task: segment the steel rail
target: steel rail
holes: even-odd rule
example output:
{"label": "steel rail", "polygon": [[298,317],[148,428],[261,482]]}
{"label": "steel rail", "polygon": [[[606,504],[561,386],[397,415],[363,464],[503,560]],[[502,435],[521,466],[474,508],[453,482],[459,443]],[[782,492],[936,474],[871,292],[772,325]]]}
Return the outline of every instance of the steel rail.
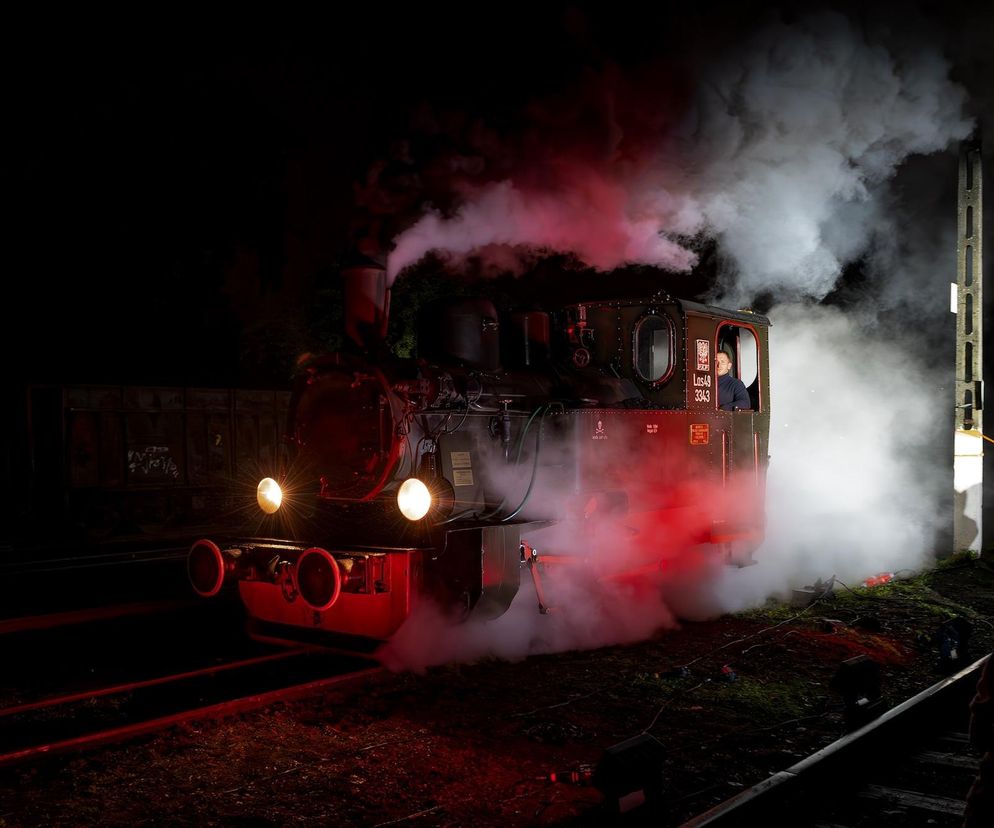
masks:
{"label": "steel rail", "polygon": [[93,607],[66,611],[14,617],[0,620],[0,635],[4,635],[114,619],[130,616],[150,615],[162,612],[195,607],[201,602],[199,598],[150,601]]}
{"label": "steel rail", "polygon": [[8,576],[74,572],[78,570],[86,570],[168,562],[178,562],[184,560],[188,553],[188,549],[177,549],[176,551],[160,554],[153,554],[154,551],[121,553],[114,556],[91,556],[82,555],[65,564],[60,560],[39,560],[28,563],[10,563],[0,565],[0,573]]}
{"label": "steel rail", "polygon": [[321,649],[314,647],[302,647],[284,652],[268,654],[198,669],[132,682],[64,695],[27,703],[0,708],[0,718],[38,710],[60,706],[102,697],[202,676],[214,675],[226,671],[284,659]]}
{"label": "steel rail", "polygon": [[876,719],[819,750],[785,770],[777,772],[760,782],[702,813],[682,823],[678,828],[703,828],[707,826],[723,826],[763,824],[763,816],[810,787],[815,786],[842,768],[857,764],[886,739],[893,738],[903,730],[907,732],[912,722],[932,711],[957,693],[969,689],[976,680],[988,657],[985,656],[887,711]]}
{"label": "steel rail", "polygon": [[375,667],[309,681],[299,684],[195,708],[164,716],[91,733],[85,735],[29,747],[0,755],[0,768],[58,754],[97,747],[152,733],[180,723],[201,719],[215,718],[260,708],[279,701],[291,700],[312,694],[316,691],[339,684],[366,679],[385,672],[385,668]]}

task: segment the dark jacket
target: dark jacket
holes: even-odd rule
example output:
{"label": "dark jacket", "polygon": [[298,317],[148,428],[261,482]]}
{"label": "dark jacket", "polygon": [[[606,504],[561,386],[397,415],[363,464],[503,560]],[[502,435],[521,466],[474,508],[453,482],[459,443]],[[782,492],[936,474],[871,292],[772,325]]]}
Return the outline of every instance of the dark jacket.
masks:
{"label": "dark jacket", "polygon": [[732,411],[738,409],[752,409],[752,404],[748,392],[743,382],[729,374],[718,377],[718,395],[719,407],[723,410]]}

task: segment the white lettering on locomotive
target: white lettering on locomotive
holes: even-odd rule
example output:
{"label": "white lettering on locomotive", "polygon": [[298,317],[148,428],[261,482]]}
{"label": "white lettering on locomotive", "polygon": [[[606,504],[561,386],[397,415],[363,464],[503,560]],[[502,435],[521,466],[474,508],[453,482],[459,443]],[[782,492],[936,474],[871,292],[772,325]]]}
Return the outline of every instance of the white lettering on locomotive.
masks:
{"label": "white lettering on locomotive", "polygon": [[710,342],[705,339],[696,339],[696,370],[700,372],[710,372]]}

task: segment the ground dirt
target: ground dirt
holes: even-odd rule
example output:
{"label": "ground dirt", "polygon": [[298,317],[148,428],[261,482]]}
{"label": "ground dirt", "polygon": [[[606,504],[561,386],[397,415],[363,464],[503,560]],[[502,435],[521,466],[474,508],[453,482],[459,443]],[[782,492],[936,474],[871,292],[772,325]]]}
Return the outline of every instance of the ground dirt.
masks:
{"label": "ground dirt", "polygon": [[123,745],[0,771],[0,826],[163,825],[497,826],[598,825],[608,821],[610,799],[590,781],[607,748],[647,731],[662,744],[661,802],[652,824],[676,825],[843,735],[843,701],[829,686],[842,660],[864,654],[881,664],[885,702],[895,705],[943,677],[935,633],[942,623],[961,616],[972,624],[971,659],[986,654],[994,643],[994,570],[984,562],[962,556],[917,579],[851,591],[843,586],[806,609],[781,605],[701,623],[688,623],[639,644],[529,658],[517,663],[495,661],[430,669],[426,674],[385,674],[312,698],[233,718],[191,725]]}

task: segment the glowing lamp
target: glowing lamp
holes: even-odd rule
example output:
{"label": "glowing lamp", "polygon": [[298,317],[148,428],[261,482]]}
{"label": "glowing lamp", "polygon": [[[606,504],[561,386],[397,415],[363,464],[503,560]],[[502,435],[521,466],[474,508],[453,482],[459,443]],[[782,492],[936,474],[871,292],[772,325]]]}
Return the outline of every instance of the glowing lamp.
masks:
{"label": "glowing lamp", "polygon": [[260,508],[266,514],[274,514],[281,506],[283,495],[282,491],[278,483],[273,479],[267,477],[260,481],[257,488],[257,501]]}
{"label": "glowing lamp", "polygon": [[409,478],[403,483],[398,491],[397,498],[398,506],[401,512],[408,520],[415,521],[422,519],[428,512],[432,505],[432,496],[426,484],[417,478]]}

